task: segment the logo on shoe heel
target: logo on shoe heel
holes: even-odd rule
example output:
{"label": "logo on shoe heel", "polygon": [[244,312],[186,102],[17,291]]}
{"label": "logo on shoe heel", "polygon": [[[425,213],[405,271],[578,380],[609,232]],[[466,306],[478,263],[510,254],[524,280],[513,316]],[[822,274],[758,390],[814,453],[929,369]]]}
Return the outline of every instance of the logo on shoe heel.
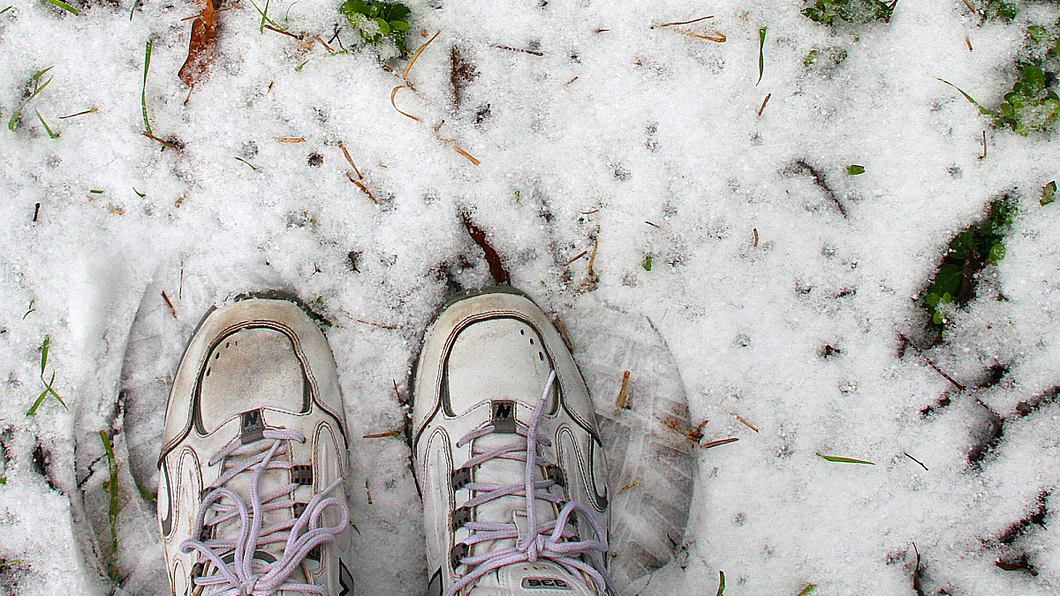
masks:
{"label": "logo on shoe heel", "polygon": [[551,590],[572,591],[571,587],[563,580],[552,578],[523,578],[521,585],[522,588],[528,590]]}

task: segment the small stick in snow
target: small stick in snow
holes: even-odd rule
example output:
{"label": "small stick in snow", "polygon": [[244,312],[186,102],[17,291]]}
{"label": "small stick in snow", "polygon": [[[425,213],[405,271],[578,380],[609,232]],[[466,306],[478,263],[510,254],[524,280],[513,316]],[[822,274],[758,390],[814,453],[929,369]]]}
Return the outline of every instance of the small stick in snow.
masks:
{"label": "small stick in snow", "polygon": [[713,441],[700,445],[703,449],[709,449],[714,447],[731,443],[738,441],[739,439],[735,437],[723,439]]}
{"label": "small stick in snow", "polygon": [[691,24],[702,21],[708,19],[714,18],[713,14],[706,16],[686,21],[664,23],[664,24],[651,27],[654,28],[659,28],[671,26],[686,25]]}
{"label": "small stick in snow", "polygon": [[757,113],[757,116],[761,116],[768,102],[771,97],[771,93],[767,94],[762,103],[760,108]]}
{"label": "small stick in snow", "polygon": [[985,129],[982,133],[983,154],[980,159],[985,159],[987,156],[987,144],[986,133]]}
{"label": "small stick in snow", "polygon": [[760,432],[758,428],[751,424],[740,416],[734,412],[732,414],[742,423],[752,430],[757,433]]}
{"label": "small stick in snow", "polygon": [[32,221],[37,223],[41,205],[39,202],[35,204],[35,207]]}
{"label": "small stick in snow", "polygon": [[404,405],[408,402],[406,400],[403,396],[399,389],[396,379],[393,379],[393,384],[395,393],[399,404]]}
{"label": "small stick in snow", "polygon": [[921,566],[921,557],[916,547],[915,543],[911,543],[914,549],[916,558],[915,562],[915,566],[913,574],[913,587],[917,596],[925,596],[920,580]]}
{"label": "small stick in snow", "polygon": [[636,486],[639,482],[638,480],[634,480],[628,484],[624,486],[618,491],[617,490],[616,496],[621,494],[626,491]]}
{"label": "small stick in snow", "polygon": [[353,317],[349,315],[344,312],[340,313],[351,320],[359,323],[376,327],[388,330],[395,330],[396,327],[373,322],[360,319]]}
{"label": "small stick in snow", "polygon": [[906,452],[902,453],[908,458],[920,465],[925,471],[929,471],[927,467],[921,462]]}
{"label": "small stick in snow", "polygon": [[978,12],[971,3],[970,0],[963,0],[964,3],[969,9],[973,14],[978,14]]}
{"label": "small stick in snow", "polygon": [[630,375],[630,370],[624,371],[619,393],[616,399],[616,407],[619,409],[628,409],[628,395],[627,388]]}
{"label": "small stick in snow", "polygon": [[396,437],[400,436],[401,432],[399,429],[394,431],[390,431],[378,433],[368,434],[363,435],[362,438],[375,438]]}
{"label": "small stick in snow", "polygon": [[966,43],[968,48],[970,52],[973,51],[973,47],[969,36],[966,36]]}
{"label": "small stick in snow", "polygon": [[178,291],[178,300],[182,300],[182,292],[184,276],[184,263],[181,259],[180,269]]}
{"label": "small stick in snow", "polygon": [[927,362],[929,366],[954,386],[959,391],[964,391],[966,386],[958,382],[942,370],[914,343],[905,336],[900,333],[899,337],[905,344],[911,347]]}
{"label": "small stick in snow", "polygon": [[367,478],[365,481],[365,485],[367,496],[367,502],[370,506],[373,502],[369,486],[369,481]]}
{"label": "small stick in snow", "polygon": [[794,162],[789,171],[800,172],[807,174],[811,177],[813,181],[825,194],[828,199],[834,204],[841,215],[845,218],[847,217],[847,212],[835,193],[826,183],[822,174],[820,173],[812,166],[804,160],[801,159]]}
{"label": "small stick in snow", "polygon": [[591,254],[588,266],[588,277],[590,281],[594,280],[597,277],[593,270],[593,267],[597,253],[599,241],[600,227],[598,223],[596,234],[596,237],[594,241],[594,247]]}
{"label": "small stick in snow", "polygon": [[179,152],[183,151],[180,147],[175,144],[155,136],[146,132],[141,132],[142,135],[157,142],[161,144],[166,148],[169,148]]}
{"label": "small stick in snow", "polygon": [[178,316],[174,306],[172,302],[164,290],[161,294],[168,307],[170,312],[174,318],[178,318]]}
{"label": "small stick in snow", "polygon": [[753,243],[752,247],[757,248],[759,241],[759,234],[756,227],[752,229],[753,235]]}
{"label": "small stick in snow", "polygon": [[645,220],[644,224],[645,223],[649,225],[658,229],[660,228],[660,226],[650,221]]}
{"label": "small stick in snow", "polygon": [[354,184],[365,194],[371,199],[374,204],[378,204],[378,201],[376,199],[365,185],[359,181],[355,179],[351,173],[347,172],[346,174],[349,180]]}
{"label": "small stick in snow", "polygon": [[90,113],[94,113],[98,112],[98,108],[94,107],[87,110],[73,114],[68,115],[64,116],[60,116],[59,119],[66,119],[88,114]]}
{"label": "small stick in snow", "polygon": [[583,251],[574,257],[567,261],[564,265],[564,266],[568,266],[574,262],[575,261],[583,257],[588,254],[588,250],[583,250]]}
{"label": "small stick in snow", "polygon": [[494,48],[507,50],[516,52],[520,52],[536,56],[545,56],[542,52],[534,50],[516,48],[508,46],[502,45],[493,45]]}
{"label": "small stick in snow", "polygon": [[282,137],[275,139],[279,142],[284,143],[300,143],[305,142],[305,138],[299,137]]}
{"label": "small stick in snow", "polygon": [[363,180],[363,176],[355,164],[350,155],[344,144],[340,142],[338,145],[347,160],[353,168],[359,179]]}
{"label": "small stick in snow", "polygon": [[566,329],[561,320],[557,315],[553,321],[555,325],[559,330],[564,341],[569,351],[574,352],[574,347],[572,342],[570,339]]}
{"label": "small stick in snow", "polygon": [[565,84],[569,85],[577,80],[580,77],[576,76],[573,78]]}

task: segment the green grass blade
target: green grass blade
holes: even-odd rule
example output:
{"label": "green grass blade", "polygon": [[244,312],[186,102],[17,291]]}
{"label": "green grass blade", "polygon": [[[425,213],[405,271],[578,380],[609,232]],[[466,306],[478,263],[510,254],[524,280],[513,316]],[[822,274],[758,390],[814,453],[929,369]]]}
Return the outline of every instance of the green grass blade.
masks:
{"label": "green grass blade", "polygon": [[1,10],[0,11],[0,15],[4,14],[5,13],[10,10],[14,6],[9,6]]}
{"label": "green grass blade", "polygon": [[132,8],[130,9],[130,13],[129,20],[131,21],[132,20],[136,10],[138,8],[142,5],[143,0],[134,0]]}
{"label": "green grass blade", "polygon": [[[53,373],[50,381],[45,383],[45,391],[55,397],[64,408],[64,409],[68,410],[68,408],[64,401],[55,391],[51,386],[54,381],[55,373]],[[43,383],[43,376],[42,381]]]}
{"label": "green grass blade", "polygon": [[38,408],[48,394],[48,390],[46,388],[38,397],[35,401],[31,407],[27,412],[26,416],[34,416]]}
{"label": "green grass blade", "polygon": [[[44,90],[51,81],[50,77],[47,81],[37,87],[28,99],[19,106],[15,111],[9,120],[8,126],[9,130],[13,131],[17,129],[17,121],[22,111],[28,103],[34,99],[38,94]],[[49,67],[33,75],[30,80],[38,80],[41,75],[42,75],[53,67]]]}
{"label": "green grass blade", "polygon": [[245,164],[251,168],[255,171],[258,171],[258,168],[246,160],[242,158],[238,157],[235,157],[235,159]]}
{"label": "green grass blade", "polygon": [[42,344],[41,367],[41,376],[43,377],[46,368],[48,356],[50,345],[50,336],[45,336]]}
{"label": "green grass blade", "polygon": [[146,42],[145,55],[145,61],[141,99],[142,109],[142,114],[145,127],[147,133],[153,135],[153,133],[149,123],[147,107],[146,106],[146,85],[151,58],[153,41],[150,37]]}
{"label": "green grass blade", "polygon": [[759,75],[758,80],[756,83],[756,87],[761,82],[764,72],[764,43],[768,27],[764,27],[759,30],[760,42],[759,67]]}
{"label": "green grass blade", "polygon": [[982,114],[991,116],[995,116],[991,111],[984,107],[968,94],[955,85],[940,78],[936,79],[952,87],[958,91],[971,103],[977,107]]}
{"label": "green grass blade", "polygon": [[716,596],[722,596],[724,592],[725,586],[725,577],[723,571],[719,570],[719,577],[720,575],[719,585]]}
{"label": "green grass blade", "polygon": [[39,111],[35,110],[36,115],[47,132],[49,134],[50,138],[55,139],[59,137],[59,134],[53,132],[51,128],[43,118],[39,112]]}
{"label": "green grass blade", "polygon": [[80,16],[78,10],[73,7],[65,2],[61,0],[45,0],[48,2],[58,7],[68,11],[72,13],[76,16]]}
{"label": "green grass blade", "polygon": [[854,464],[875,465],[875,463],[863,460],[834,456],[826,455],[818,453],[817,455],[826,460],[830,462],[837,463],[849,463]]}
{"label": "green grass blade", "polygon": [[[116,525],[119,508],[118,483],[118,469],[112,445],[106,431],[102,430],[99,433],[104,446],[108,462],[109,480],[105,483],[105,487],[110,494],[108,516],[111,529],[111,534],[114,557],[116,559],[118,547]],[[116,578],[116,568],[111,564],[111,572],[112,578]]]}
{"label": "green grass blade", "polygon": [[800,592],[797,596],[805,596],[809,594],[816,588],[816,584],[809,584],[801,591]]}

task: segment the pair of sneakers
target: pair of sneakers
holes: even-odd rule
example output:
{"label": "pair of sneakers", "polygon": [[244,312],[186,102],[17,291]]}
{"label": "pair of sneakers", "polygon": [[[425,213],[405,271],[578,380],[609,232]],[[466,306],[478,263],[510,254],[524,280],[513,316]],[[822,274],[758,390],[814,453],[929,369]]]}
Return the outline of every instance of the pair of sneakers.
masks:
{"label": "pair of sneakers", "polygon": [[[415,476],[423,499],[430,595],[523,596],[550,594],[597,596],[615,592],[605,569],[608,513],[605,465],[591,400],[567,346],[543,312],[528,298],[508,287],[463,295],[444,309],[427,333],[415,372],[410,436]],[[168,404],[160,460],[158,511],[171,589],[176,596],[297,594],[354,595],[352,545],[345,480],[350,455],[344,411],[332,352],[316,324],[292,302],[250,298],[209,313],[191,338],[177,373]]]}

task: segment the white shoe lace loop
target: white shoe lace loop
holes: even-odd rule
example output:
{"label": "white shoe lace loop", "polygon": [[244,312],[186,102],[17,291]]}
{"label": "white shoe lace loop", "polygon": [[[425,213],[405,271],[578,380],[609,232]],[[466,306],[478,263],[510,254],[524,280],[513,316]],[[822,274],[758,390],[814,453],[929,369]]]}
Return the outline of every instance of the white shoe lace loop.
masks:
{"label": "white shoe lace loop", "polygon": [[[325,496],[343,481],[339,478],[312,497],[299,517],[262,528],[265,512],[295,506],[293,498],[281,499],[284,495],[291,495],[299,485],[294,482],[263,496],[259,492],[259,485],[264,471],[272,469],[291,469],[294,464],[288,460],[273,460],[275,456],[287,453],[289,441],[305,442],[305,437],[300,432],[283,429],[265,429],[262,440],[243,445],[238,436],[210,458],[210,466],[224,460],[225,470],[206,490],[192,528],[192,539],[186,540],[180,545],[181,552],[199,551],[200,563],[211,562],[214,574],[193,578],[195,586],[215,586],[223,588],[213,593],[220,596],[267,596],[281,590],[327,595],[324,587],[290,581],[289,576],[315,547],[330,542],[349,525],[347,506],[337,498]],[[236,517],[241,521],[237,539],[205,538],[202,531]],[[249,507],[237,492],[224,486],[238,474],[251,471]],[[285,542],[283,554],[272,563],[254,559],[260,545]],[[328,506],[338,507],[342,517],[335,526],[319,526],[319,517]],[[216,513],[209,521],[205,518],[211,509]],[[232,554],[232,563],[226,563],[222,558]]]}
{"label": "white shoe lace loop", "polygon": [[[482,522],[470,521],[462,525],[472,534],[460,543],[469,546],[487,541],[517,538],[516,546],[478,555],[461,557],[459,563],[470,568],[469,572],[447,589],[444,596],[454,596],[473,586],[486,574],[508,565],[545,559],[556,563],[574,576],[587,575],[598,590],[607,589],[613,594],[618,594],[605,568],[603,554],[608,549],[606,534],[590,509],[574,501],[567,502],[554,520],[540,524],[537,518],[537,500],[561,505],[563,499],[545,491],[556,483],[554,479],[534,480],[535,467],[546,467],[550,462],[538,454],[538,445],[550,446],[551,441],[536,432],[557,375],[552,370],[539,401],[528,424],[516,423],[516,433],[526,438],[523,442],[485,450],[473,449],[473,456],[460,468],[471,468],[494,458],[517,460],[526,462],[522,484],[502,485],[472,482],[464,486],[473,493],[482,493],[469,499],[462,507],[470,508],[506,496],[523,496],[526,504],[527,527],[523,536],[515,523]],[[571,516],[576,512],[590,523],[598,539],[570,540],[574,534],[566,530]],[[495,431],[492,424],[471,431],[457,442],[458,448]]]}

